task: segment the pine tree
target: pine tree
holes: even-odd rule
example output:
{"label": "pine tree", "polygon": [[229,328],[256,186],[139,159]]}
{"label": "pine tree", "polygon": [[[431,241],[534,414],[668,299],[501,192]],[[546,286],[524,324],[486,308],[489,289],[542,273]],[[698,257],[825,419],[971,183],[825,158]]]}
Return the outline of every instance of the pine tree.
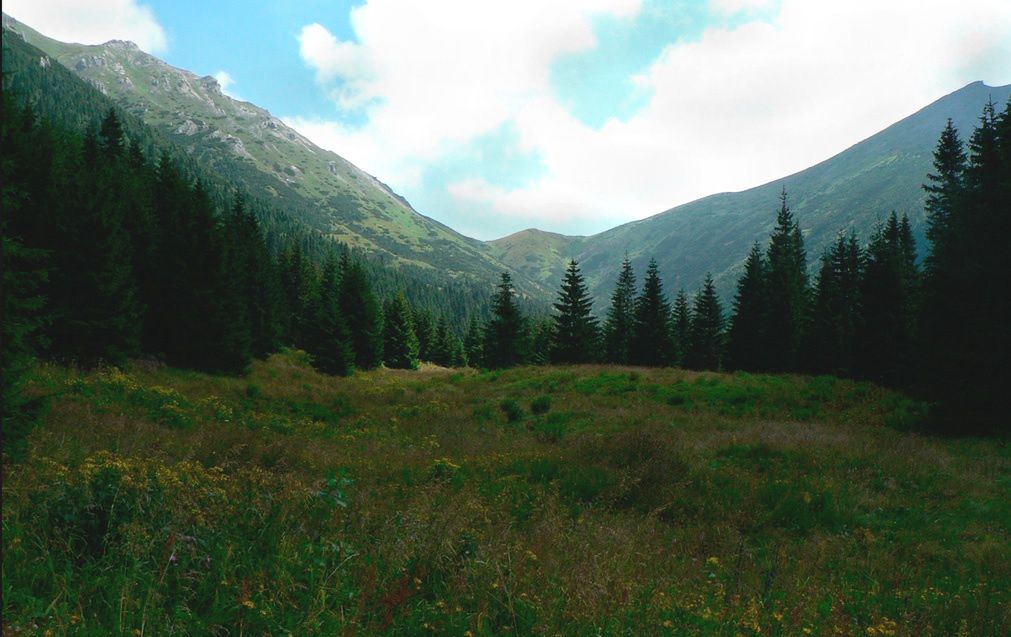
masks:
{"label": "pine tree", "polygon": [[101,124],[99,134],[100,146],[103,152],[110,158],[118,158],[124,155],[126,141],[121,123],[114,109],[110,109]]}
{"label": "pine tree", "polygon": [[525,321],[514,299],[514,292],[510,275],[504,271],[495,293],[492,298],[492,317],[485,326],[483,345],[483,364],[491,368],[502,368],[514,366],[526,362],[527,354]]}
{"label": "pine tree", "polygon": [[695,369],[710,370],[720,370],[724,344],[724,329],[725,321],[721,305],[717,295],[711,275],[707,274],[701,291],[696,297],[693,309],[690,333],[690,345],[687,359],[688,367]]}
{"label": "pine tree", "polygon": [[688,351],[691,339],[691,309],[685,289],[679,289],[672,309],[671,334],[674,356],[672,363],[681,366],[686,365]]}
{"label": "pine tree", "polygon": [[636,286],[634,271],[631,262],[626,254],[621,267],[611,301],[603,331],[605,356],[608,362],[619,364],[627,364],[629,360],[630,341],[633,330]]}
{"label": "pine tree", "polygon": [[863,376],[885,384],[896,385],[908,380],[911,369],[915,330],[916,280],[915,250],[911,251],[907,243],[912,241],[911,235],[904,237],[903,226],[893,211],[884,227],[875,232],[868,247],[860,298],[861,319],[858,327],[859,355],[859,370]]}
{"label": "pine tree", "polygon": [[673,357],[673,347],[670,334],[670,307],[665,296],[656,261],[651,259],[647,269],[642,291],[635,304],[633,332],[630,347],[630,362],[637,365],[660,366],[671,364]]}
{"label": "pine tree", "polygon": [[738,282],[729,332],[727,356],[729,368],[751,371],[761,371],[768,363],[767,337],[765,332],[768,318],[768,292],[766,286],[767,268],[759,245],[756,241],[746,260],[744,272]]}
{"label": "pine tree", "polygon": [[331,252],[325,262],[320,274],[318,283],[307,287],[307,295],[304,302],[306,315],[308,319],[302,329],[303,340],[302,347],[312,356],[314,368],[325,374],[345,376],[352,374],[354,362],[354,352],[349,329],[340,310],[338,300],[340,289],[339,265]]}
{"label": "pine tree", "polygon": [[383,331],[381,309],[369,283],[365,269],[359,261],[351,261],[345,252],[341,260],[341,281],[339,299],[339,307],[349,326],[354,346],[356,368],[366,370],[378,366],[383,360]]}
{"label": "pine tree", "polygon": [[933,261],[945,248],[944,242],[950,231],[949,222],[958,197],[962,189],[967,157],[957,130],[949,117],[933,154],[933,164],[935,173],[928,175],[929,184],[922,186],[928,194],[925,208],[928,222],[927,237],[933,243],[932,253],[927,259],[928,268],[932,267]]}
{"label": "pine tree", "polygon": [[767,282],[768,310],[765,332],[769,346],[768,369],[772,371],[794,371],[800,368],[802,337],[808,302],[808,284],[806,270],[806,254],[801,231],[787,203],[787,194],[784,187],[781,197],[781,206],[767,252],[768,276]]}
{"label": "pine tree", "polygon": [[283,320],[281,314],[282,292],[279,272],[266,244],[259,226],[251,211],[247,209],[241,197],[236,197],[226,228],[229,244],[234,252],[233,265],[242,300],[245,307],[246,320],[250,331],[250,345],[253,356],[262,358],[277,350],[284,336]]}
{"label": "pine tree", "polygon": [[413,323],[419,346],[419,359],[425,361],[434,362],[435,350],[437,346],[437,342],[436,327],[431,314],[425,309],[420,307],[416,307],[412,309],[413,315]]}
{"label": "pine tree", "polygon": [[597,357],[597,319],[591,315],[592,301],[576,261],[571,259],[558,295],[558,300],[553,306],[558,314],[553,315],[554,325],[554,336],[550,349],[552,361],[557,363],[578,364],[590,362]]}
{"label": "pine tree", "polygon": [[830,373],[838,375],[853,375],[857,346],[857,334],[861,313],[861,288],[863,256],[855,235],[851,234],[848,238],[840,234],[835,244],[822,258],[815,286],[811,317],[806,336],[807,369],[815,373]]}
{"label": "pine tree", "polygon": [[533,320],[530,329],[530,353],[528,363],[536,365],[544,365],[552,362],[551,357],[553,347],[555,339],[555,333],[556,325],[553,317],[545,317],[538,320]]}
{"label": "pine tree", "polygon": [[478,321],[476,316],[472,314],[469,320],[468,327],[463,344],[466,358],[466,364],[471,367],[479,367],[483,364],[483,331]]}
{"label": "pine tree", "polygon": [[419,364],[419,345],[414,329],[412,311],[403,292],[400,292],[393,297],[388,299],[384,307],[384,354],[386,366],[391,368],[408,369],[417,369]]}

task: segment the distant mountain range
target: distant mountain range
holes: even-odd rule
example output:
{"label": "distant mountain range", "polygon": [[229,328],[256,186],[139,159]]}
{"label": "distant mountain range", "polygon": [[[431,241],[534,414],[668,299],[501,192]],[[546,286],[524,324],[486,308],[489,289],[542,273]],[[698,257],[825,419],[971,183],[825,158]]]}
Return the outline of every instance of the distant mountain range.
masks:
{"label": "distant mountain range", "polygon": [[800,220],[811,266],[841,231],[854,231],[863,239],[893,210],[910,218],[922,255],[925,248],[924,192],[921,187],[932,167],[932,153],[945,122],[950,116],[966,141],[989,99],[1000,108],[1010,98],[1011,85],[994,88],[977,81],[952,93],[835,156],[805,170],[742,192],[716,194],[676,207],[665,212],[588,237],[571,237],[530,229],[491,242],[503,262],[546,285],[560,280],[568,258],[577,258],[598,302],[605,301],[612,289],[620,262],[627,251],[640,274],[651,257],[656,257],[668,291],[681,287],[694,291],[708,271],[725,297],[731,295],[750,246],[756,239],[764,245],[775,222],[782,187],[788,190],[790,205]]}
{"label": "distant mountain range", "polygon": [[592,236],[573,237],[531,229],[489,242],[473,240],[418,212],[383,183],[332,152],[321,149],[262,108],[224,96],[216,80],[170,66],[127,42],[113,41],[100,45],[69,44],[51,40],[4,14],[2,27],[42,51],[37,71],[43,74],[54,60],[90,83],[128,112],[144,121],[205,168],[221,175],[253,195],[269,201],[321,234],[371,252],[393,265],[426,271],[451,280],[490,285],[501,271],[512,270],[519,289],[537,302],[550,302],[569,258],[578,259],[602,313],[622,257],[627,253],[641,275],[649,258],[657,258],[668,291],[696,289],[707,272],[713,275],[722,294],[729,297],[751,243],[766,241],[774,223],[780,190],[785,186],[804,233],[811,264],[840,232],[853,230],[865,239],[891,211],[909,215],[922,252],[924,227],[922,183],[930,169],[933,148],[948,116],[967,138],[988,99],[1001,106],[1011,97],[1011,86],[989,87],[978,81],[950,94],[845,151],[806,170],[742,192],[716,194]]}

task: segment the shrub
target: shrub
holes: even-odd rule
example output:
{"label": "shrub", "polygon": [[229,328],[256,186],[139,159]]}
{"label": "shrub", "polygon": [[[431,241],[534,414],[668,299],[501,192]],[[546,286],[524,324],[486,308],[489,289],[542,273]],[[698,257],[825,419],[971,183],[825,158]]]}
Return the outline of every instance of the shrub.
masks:
{"label": "shrub", "polygon": [[532,401],[530,408],[532,413],[536,415],[546,414],[551,409],[551,396],[543,395]]}
{"label": "shrub", "polygon": [[500,403],[500,410],[506,414],[508,422],[517,422],[523,419],[525,414],[518,402],[512,399],[506,399]]}

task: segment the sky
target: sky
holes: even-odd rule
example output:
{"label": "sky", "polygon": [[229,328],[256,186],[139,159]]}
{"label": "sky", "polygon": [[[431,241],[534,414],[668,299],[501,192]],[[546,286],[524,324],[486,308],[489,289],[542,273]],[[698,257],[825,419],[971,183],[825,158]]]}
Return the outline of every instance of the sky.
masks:
{"label": "sky", "polygon": [[127,38],[173,65],[216,77],[228,94],[266,108],[318,144],[345,157],[406,197],[417,210],[475,238],[490,239],[531,227],[574,235],[592,234],[713,193],[746,189],[788,175],[825,159],[976,79],[995,86],[1011,83],[1011,3],[1007,0],[680,0],[373,0],[350,2],[314,0],[5,0],[2,10],[52,38],[88,43]]}

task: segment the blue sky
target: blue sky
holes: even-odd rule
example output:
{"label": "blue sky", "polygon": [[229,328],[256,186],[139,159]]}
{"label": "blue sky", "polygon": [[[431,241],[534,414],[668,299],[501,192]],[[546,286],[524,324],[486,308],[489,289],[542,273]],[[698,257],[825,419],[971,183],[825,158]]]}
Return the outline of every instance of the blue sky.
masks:
{"label": "blue sky", "polygon": [[173,65],[220,78],[227,93],[263,106],[318,143],[348,158],[407,197],[418,210],[475,237],[490,239],[531,226],[571,234],[590,234],[711,193],[755,186],[818,162],[971,81],[1011,83],[1011,4],[1003,0],[964,0],[955,14],[944,0],[618,0],[476,2],[472,0],[371,0],[354,3],[317,0],[6,0],[4,10],[53,38],[86,42],[129,38]]}

